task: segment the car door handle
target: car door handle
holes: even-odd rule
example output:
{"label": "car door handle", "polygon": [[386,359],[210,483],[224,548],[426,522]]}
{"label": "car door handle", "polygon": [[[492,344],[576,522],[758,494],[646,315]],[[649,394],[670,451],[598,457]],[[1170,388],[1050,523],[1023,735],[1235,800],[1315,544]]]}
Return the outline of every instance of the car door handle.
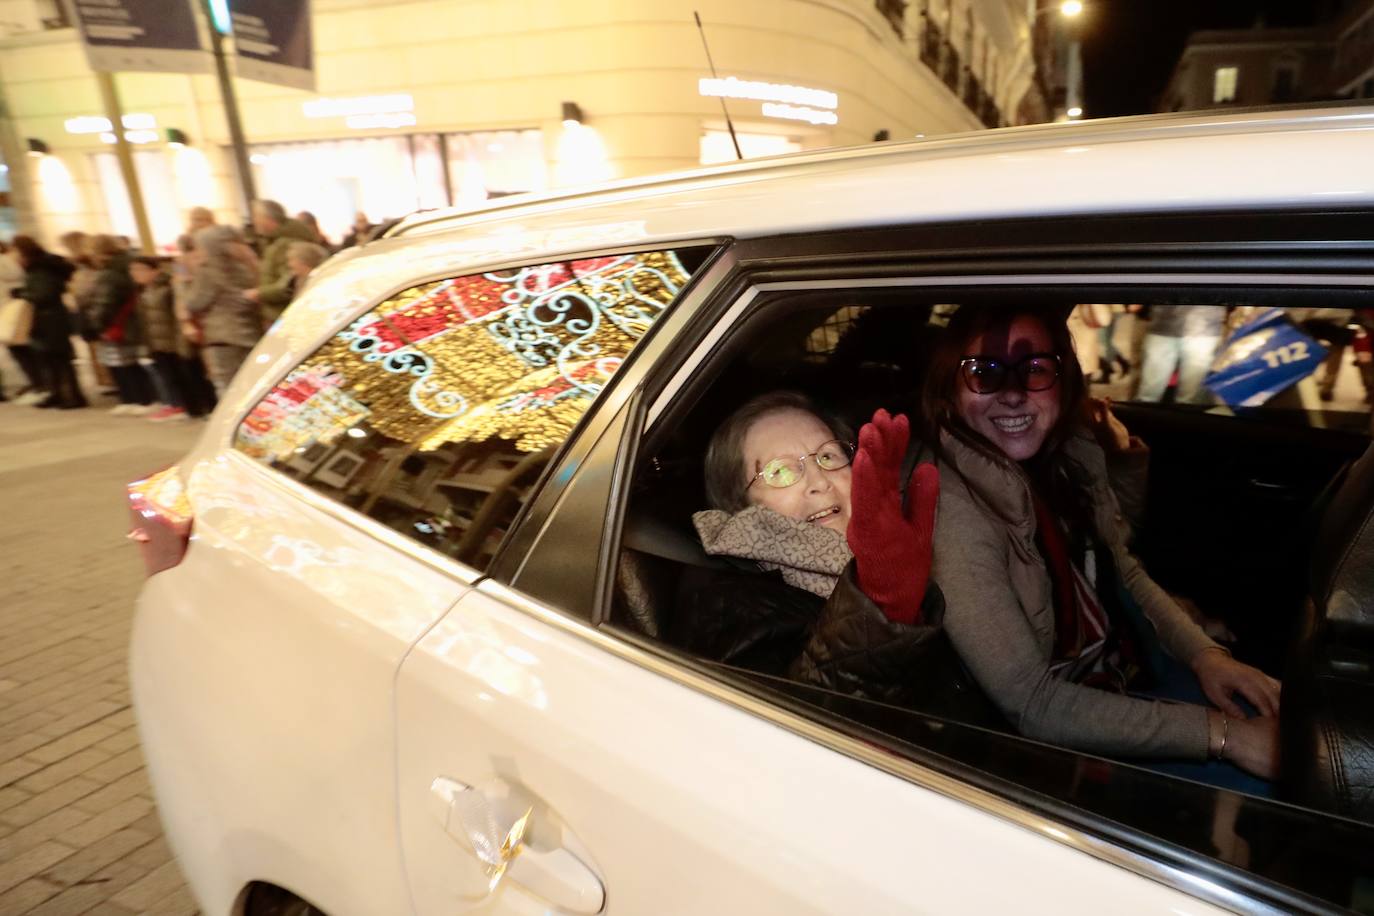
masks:
{"label": "car door handle", "polygon": [[[536,831],[536,806],[517,801],[519,794],[502,782],[493,793],[441,775],[432,782],[431,793],[437,815],[449,836],[466,844],[487,870],[488,894],[493,893],[504,879],[514,882],[563,911],[580,914],[600,913],[605,903],[605,888],[594,871],[566,847],[573,841],[565,825],[558,823],[545,806],[538,806],[549,822]],[[550,833],[557,837],[557,843],[534,842],[536,832],[545,840]]]}

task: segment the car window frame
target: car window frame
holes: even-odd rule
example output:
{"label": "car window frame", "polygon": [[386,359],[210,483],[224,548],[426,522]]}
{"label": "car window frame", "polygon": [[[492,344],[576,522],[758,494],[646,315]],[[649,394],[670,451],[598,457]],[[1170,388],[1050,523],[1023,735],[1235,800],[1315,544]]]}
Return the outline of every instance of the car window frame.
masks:
{"label": "car window frame", "polygon": [[[283,486],[332,518],[379,539],[402,552],[471,586],[491,576],[533,503],[539,498],[557,467],[561,466],[573,445],[584,438],[583,432],[594,424],[608,392],[617,387],[622,371],[634,367],[636,354],[650,342],[658,328],[680,302],[692,294],[698,281],[729,247],[732,239],[722,236],[704,236],[666,242],[659,240],[513,258],[479,266],[467,265],[460,274],[451,269],[416,273],[406,280],[388,286],[325,327],[325,332],[317,333],[308,351],[278,370],[260,375],[241,408],[233,414],[218,444],[219,452],[243,463],[275,486]],[[453,278],[522,268],[534,265],[656,251],[674,251],[688,248],[709,250],[700,267],[690,277],[679,294],[629,354],[625,362],[582,415],[541,472],[485,570],[479,570],[322,493],[241,451],[236,445],[239,429],[253,410],[283,380],[351,324],[405,290]]]}
{"label": "car window frame", "polygon": [[[1300,240],[1303,263],[1297,271],[1287,257],[1295,246],[1283,241],[1250,240],[1233,245],[1218,244],[1198,253],[1192,245],[1135,246],[1129,257],[1131,269],[1102,272],[1099,259],[1086,274],[1082,257],[1047,257],[1043,245],[1034,254],[1035,269],[1028,270],[1027,252],[1010,247],[989,253],[967,252],[954,260],[879,250],[856,243],[851,232],[844,246],[851,254],[816,249],[828,239],[825,235],[742,241],[736,247],[739,269],[733,298],[722,294],[701,317],[698,338],[686,357],[659,364],[643,384],[643,426],[627,425],[624,464],[634,468],[637,450],[658,423],[671,421],[674,400],[689,400],[697,386],[710,386],[703,366],[717,364],[721,342],[769,304],[756,302],[762,293],[902,284],[919,277],[925,287],[1048,285],[1070,281],[1079,286],[1120,285],[1134,287],[1171,283],[1231,289],[1256,284],[1274,284],[1284,291],[1305,286],[1369,289],[1374,261],[1368,256],[1374,246],[1365,241],[1332,241],[1333,252]],[[1151,858],[1148,865],[1125,866],[1225,906],[1236,907],[1234,893],[1241,893],[1248,906],[1335,911],[1331,904],[1257,874],[1174,847],[1166,852],[1171,865]],[[704,664],[660,643],[611,625],[610,602],[630,482],[626,473],[606,498],[617,515],[606,531],[601,553],[602,576],[594,618],[599,628],[663,660],[670,670],[683,666],[700,670]],[[1197,872],[1211,873],[1219,866],[1228,889],[1199,893]],[[879,229],[873,237],[902,238],[910,233]],[[843,723],[832,720],[826,726],[843,734]],[[1121,252],[1124,242],[1099,247]],[[1346,253],[1354,249],[1365,256],[1352,259]]]}

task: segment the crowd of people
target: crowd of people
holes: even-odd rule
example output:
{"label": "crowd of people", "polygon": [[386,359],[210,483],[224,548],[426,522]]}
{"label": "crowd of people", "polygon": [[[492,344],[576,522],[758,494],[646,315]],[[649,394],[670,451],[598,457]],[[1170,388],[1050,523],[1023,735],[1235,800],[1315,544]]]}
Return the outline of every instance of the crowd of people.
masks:
{"label": "crowd of people", "polygon": [[113,414],[145,417],[159,423],[207,416],[259,338],[301,290],[308,275],[336,250],[365,242],[375,227],[360,213],[349,236],[337,248],[323,236],[313,216],[305,211],[291,218],[277,201],[259,200],[253,203],[251,223],[242,229],[218,223],[209,208],[191,209],[186,232],[178,239],[178,256],[165,258],[137,254],[124,237],[73,231],[59,239],[66,256],[50,251],[30,235],[16,235],[9,244],[0,243],[0,279],[10,299],[22,299],[30,313],[26,332],[6,345],[21,378],[0,380],[0,400],[7,400],[6,382],[18,403],[42,409],[82,409],[92,404],[76,366],[88,362],[98,389],[114,396]]}
{"label": "crowd of people", "polygon": [[[1173,398],[1178,403],[1210,405],[1214,401],[1204,382],[1225,339],[1262,309],[1250,306],[1196,305],[1087,304],[1076,307],[1069,321],[1081,363],[1092,384],[1115,385],[1132,400],[1155,402],[1163,400],[1173,381]],[[1341,369],[1351,361],[1359,374],[1365,405],[1374,405],[1374,309],[1326,308],[1287,309],[1289,317],[1308,335],[1325,346],[1328,353],[1315,378],[1318,396],[1322,402],[1333,402]]]}

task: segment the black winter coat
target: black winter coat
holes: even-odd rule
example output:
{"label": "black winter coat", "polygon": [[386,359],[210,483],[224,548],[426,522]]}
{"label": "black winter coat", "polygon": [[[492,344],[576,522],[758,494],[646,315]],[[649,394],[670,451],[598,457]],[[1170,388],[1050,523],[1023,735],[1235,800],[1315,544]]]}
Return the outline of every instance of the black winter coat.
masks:
{"label": "black winter coat", "polygon": [[858,587],[852,560],[828,600],[787,584],[779,574],[754,569],[690,567],[683,576],[671,620],[669,641],[694,655],[761,673],[778,675],[848,695],[872,699],[950,719],[995,728],[1005,728],[1005,720],[965,671],[941,625],[945,604],[936,584],[930,584],[923,605],[922,625],[893,624]]}
{"label": "black winter coat", "polygon": [[129,258],[127,254],[120,253],[113,256],[108,264],[100,270],[91,287],[78,304],[80,312],[81,336],[88,341],[109,339],[112,331],[119,336],[118,344],[142,344],[141,326],[137,312],[138,289],[129,273]]}
{"label": "black winter coat", "polygon": [[35,350],[70,359],[73,354],[70,338],[73,329],[71,317],[63,302],[63,295],[74,268],[72,264],[56,254],[44,252],[37,261],[25,269],[24,283],[18,295],[34,305],[34,316],[30,344]]}

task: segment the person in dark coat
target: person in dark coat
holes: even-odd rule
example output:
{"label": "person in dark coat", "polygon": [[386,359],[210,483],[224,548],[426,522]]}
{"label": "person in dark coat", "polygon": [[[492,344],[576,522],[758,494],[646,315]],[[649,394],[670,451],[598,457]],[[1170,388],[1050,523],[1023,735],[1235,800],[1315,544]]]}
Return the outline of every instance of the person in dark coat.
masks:
{"label": "person in dark coat", "polygon": [[199,417],[208,412],[209,406],[203,402],[199,378],[193,369],[198,360],[193,349],[183,336],[176,314],[172,279],[156,257],[135,257],[130,264],[130,275],[140,288],[138,310],[146,347],[152,362],[152,373],[161,391],[164,408],[149,415],[149,419],[156,422],[185,420],[189,417]]}
{"label": "person in dark coat", "polygon": [[96,343],[96,358],[110,371],[116,386],[119,403],[110,413],[144,416],[153,411],[155,394],[151,378],[139,362],[139,352],[144,339],[138,312],[138,289],[129,272],[129,255],[117,237],[99,234],[90,241],[90,255],[93,267],[97,273],[88,290],[77,298],[83,339]]}
{"label": "person in dark coat", "polygon": [[1003,721],[965,672],[942,631],[942,595],[928,578],[937,489],[931,464],[918,465],[909,478],[907,506],[903,508],[902,481],[909,434],[905,417],[892,418],[880,411],[861,433],[856,453],[842,424],[825,419],[804,396],[790,391],[761,395],[741,407],[714,433],[706,459],[707,497],[713,508],[693,516],[706,553],[730,559],[730,569],[693,568],[685,572],[671,617],[669,642],[705,658],[963,721],[998,727]]}
{"label": "person in dark coat", "polygon": [[78,384],[72,361],[75,355],[70,339],[73,330],[71,317],[63,302],[63,294],[75,268],[70,262],[46,250],[31,236],[17,235],[12,242],[19,264],[24,270],[24,283],[18,295],[33,305],[34,315],[30,343],[42,384],[49,392],[48,396],[35,406],[47,408],[71,409],[87,407],[87,401]]}

